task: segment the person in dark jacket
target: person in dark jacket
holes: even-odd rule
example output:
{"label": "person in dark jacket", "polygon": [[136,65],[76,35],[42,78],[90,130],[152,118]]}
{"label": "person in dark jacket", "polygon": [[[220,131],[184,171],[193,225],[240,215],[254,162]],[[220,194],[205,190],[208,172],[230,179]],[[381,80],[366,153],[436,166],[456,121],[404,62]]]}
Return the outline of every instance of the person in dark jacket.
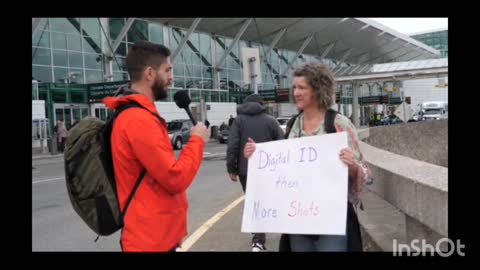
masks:
{"label": "person in dark jacket", "polygon": [[[252,94],[247,97],[242,105],[237,108],[237,115],[230,128],[227,151],[227,169],[231,180],[236,182],[239,176],[244,193],[246,191],[247,177],[247,160],[243,155],[243,150],[248,139],[252,139],[256,142],[266,142],[276,140],[280,140],[284,138],[284,134],[278,123],[274,117],[266,113],[266,106],[264,106],[262,97],[256,94]],[[266,237],[264,233],[253,234],[252,245],[252,251],[261,251],[265,250]]]}
{"label": "person in dark jacket", "polygon": [[228,126],[231,127],[233,122],[235,118],[234,119],[233,115],[230,115],[230,117],[228,121]]}

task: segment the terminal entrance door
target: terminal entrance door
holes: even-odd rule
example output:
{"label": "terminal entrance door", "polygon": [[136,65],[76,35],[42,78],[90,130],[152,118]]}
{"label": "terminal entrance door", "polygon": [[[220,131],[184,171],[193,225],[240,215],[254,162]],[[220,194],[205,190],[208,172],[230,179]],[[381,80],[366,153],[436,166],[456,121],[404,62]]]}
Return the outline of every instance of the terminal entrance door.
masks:
{"label": "terminal entrance door", "polygon": [[104,103],[95,103],[93,104],[92,105],[92,110],[91,112],[93,116],[100,119],[104,121],[106,121],[111,114],[112,114],[112,111],[107,108]]}
{"label": "terminal entrance door", "polygon": [[80,120],[81,119],[86,117],[89,116],[89,112],[88,105],[86,104],[69,104],[57,103],[53,105],[54,109],[54,125],[56,125],[56,121],[62,119],[64,120],[65,125],[68,130],[76,119]]}

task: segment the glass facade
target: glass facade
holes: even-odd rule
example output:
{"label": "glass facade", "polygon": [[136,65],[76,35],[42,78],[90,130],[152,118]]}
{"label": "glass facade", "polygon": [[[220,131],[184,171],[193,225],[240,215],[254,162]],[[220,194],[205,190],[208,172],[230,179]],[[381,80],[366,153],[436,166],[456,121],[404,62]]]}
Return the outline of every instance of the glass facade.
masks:
{"label": "glass facade", "polygon": [[[219,85],[215,88],[213,67],[234,41],[230,38],[198,32],[193,32],[187,42],[173,62],[174,82],[169,97],[171,101],[174,92],[184,89],[189,89],[193,101],[197,101],[201,98],[213,102],[242,102],[238,93],[250,93],[250,85],[243,82],[243,66],[241,54],[241,48],[246,47],[258,48],[262,59],[266,60],[261,63],[262,84],[258,85],[259,90],[276,89],[279,85],[279,74],[283,73],[291,61],[295,61],[286,74],[285,86],[290,87],[292,81],[291,72],[294,68],[307,62],[318,61],[317,56],[301,55],[295,59],[296,52],[287,50],[273,49],[267,56],[268,45],[254,44],[241,40],[234,45],[221,66],[219,74]],[[77,84],[85,84],[106,82],[105,69],[103,52],[109,51],[107,39],[112,43],[118,37],[122,29],[126,24],[129,18],[46,18],[32,37],[32,79],[42,82]],[[148,40],[152,42],[166,45],[173,53],[186,34],[187,30],[164,25],[136,18],[116,50],[112,65],[114,81],[129,80],[125,65],[125,58],[131,45],[140,40]],[[337,66],[336,62],[326,58],[323,62],[333,69]],[[71,97],[80,101],[80,96]]]}
{"label": "glass facade", "polygon": [[443,31],[438,31],[427,33],[415,35],[412,35],[411,37],[431,47],[440,51],[442,57],[448,58],[448,30],[441,30]]}

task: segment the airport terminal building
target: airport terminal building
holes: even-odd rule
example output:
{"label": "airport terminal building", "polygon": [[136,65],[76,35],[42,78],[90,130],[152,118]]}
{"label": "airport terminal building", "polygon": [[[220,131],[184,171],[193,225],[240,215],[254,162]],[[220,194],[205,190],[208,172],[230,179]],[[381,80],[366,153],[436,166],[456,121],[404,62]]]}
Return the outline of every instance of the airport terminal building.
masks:
{"label": "airport terminal building", "polygon": [[[236,115],[236,104],[241,103],[244,97],[253,92],[263,95],[269,103],[269,111],[276,116],[289,116],[295,112],[291,87],[293,69],[307,62],[322,62],[331,68],[339,82],[336,103],[340,112],[351,117],[356,125],[363,125],[370,110],[386,110],[388,106],[398,105],[408,96],[414,96],[415,89],[407,86],[408,79],[445,78],[448,74],[448,59],[448,46],[432,48],[421,36],[407,36],[371,20],[354,18],[32,18],[32,127],[32,148],[36,139],[48,137],[56,120],[63,119],[68,127],[76,119],[93,116],[105,119],[110,114],[101,102],[102,97],[112,94],[120,86],[128,82],[129,77],[125,67],[125,59],[130,46],[137,41],[146,40],[167,46],[172,52],[174,81],[167,99],[155,104],[166,121],[187,118],[185,113],[177,108],[172,101],[173,94],[180,90],[188,90],[192,101],[192,110],[202,119],[207,118],[212,125],[218,125],[227,120],[230,114]],[[439,40],[428,36],[427,40]],[[258,75],[253,81],[250,75]]]}

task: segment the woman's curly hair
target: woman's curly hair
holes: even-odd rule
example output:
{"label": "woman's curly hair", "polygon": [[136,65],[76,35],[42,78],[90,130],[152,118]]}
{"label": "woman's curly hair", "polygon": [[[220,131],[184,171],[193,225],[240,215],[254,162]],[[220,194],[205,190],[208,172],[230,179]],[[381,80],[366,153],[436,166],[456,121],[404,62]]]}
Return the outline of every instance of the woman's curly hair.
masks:
{"label": "woman's curly hair", "polygon": [[336,84],[336,82],[332,73],[324,64],[316,63],[308,63],[296,69],[293,73],[294,77],[304,77],[307,82],[314,90],[316,99],[319,105],[319,109],[327,109],[331,107],[334,103]]}

